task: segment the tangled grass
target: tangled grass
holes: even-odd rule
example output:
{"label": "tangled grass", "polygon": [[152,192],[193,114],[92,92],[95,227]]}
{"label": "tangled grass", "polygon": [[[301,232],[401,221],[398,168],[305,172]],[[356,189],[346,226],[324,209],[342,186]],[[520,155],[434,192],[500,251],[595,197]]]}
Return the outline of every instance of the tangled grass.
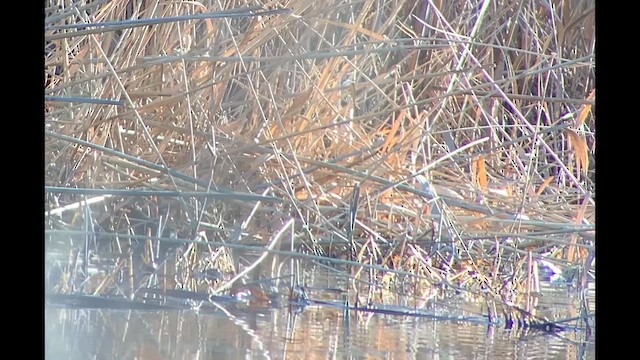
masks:
{"label": "tangled grass", "polygon": [[[471,291],[479,286],[510,304],[506,283],[526,295],[535,291],[531,280],[540,261],[552,263],[564,270],[579,268],[588,275],[595,255],[595,175],[594,1],[452,1],[247,1],[233,0],[169,1],[146,0],[78,1],[47,1],[45,28],[45,100],[47,223],[49,241],[86,240],[87,234],[111,234],[111,251],[122,251],[121,241],[140,236],[262,247],[280,241],[277,247],[409,272]],[[273,236],[293,219],[290,242]],[[209,246],[212,254],[221,248]]]}

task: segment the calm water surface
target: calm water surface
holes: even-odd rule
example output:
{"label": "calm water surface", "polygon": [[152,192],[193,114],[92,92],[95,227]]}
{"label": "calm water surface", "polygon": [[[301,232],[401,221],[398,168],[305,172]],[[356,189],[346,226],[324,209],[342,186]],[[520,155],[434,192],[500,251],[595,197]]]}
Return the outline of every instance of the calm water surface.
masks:
{"label": "calm water surface", "polygon": [[[185,311],[149,311],[86,309],[65,309],[47,306],[45,310],[45,351],[47,359],[316,359],[341,358],[364,359],[595,359],[594,331],[590,340],[584,341],[584,332],[569,331],[555,335],[509,331],[501,327],[491,328],[482,322],[443,320],[358,312],[345,312],[336,308],[322,306],[308,307],[303,310],[238,308],[229,305]],[[570,317],[577,312],[577,297],[566,289],[548,287],[539,306],[540,312],[550,318],[562,319]],[[459,303],[435,304],[430,309],[436,314],[481,319],[486,310],[479,304],[463,301]],[[320,271],[314,274],[312,286],[328,286],[347,288],[340,280]],[[589,306],[593,309],[595,301],[592,291]]]}

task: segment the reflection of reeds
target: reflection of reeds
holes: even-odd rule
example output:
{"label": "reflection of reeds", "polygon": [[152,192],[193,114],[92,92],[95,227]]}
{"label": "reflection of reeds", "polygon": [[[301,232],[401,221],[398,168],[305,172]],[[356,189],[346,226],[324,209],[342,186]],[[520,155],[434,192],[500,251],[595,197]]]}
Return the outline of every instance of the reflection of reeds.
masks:
{"label": "reflection of reeds", "polygon": [[[162,264],[198,283],[189,275],[222,266],[208,256],[226,244],[275,246],[274,234],[290,223],[291,244],[283,240],[275,250],[293,247],[332,259],[349,259],[381,268],[405,272],[439,285],[501,297],[507,281],[518,299],[527,294],[523,307],[528,309],[536,292],[533,270],[542,259],[563,269],[589,271],[593,259],[595,118],[590,111],[595,102],[593,44],[594,11],[590,1],[552,3],[550,8],[535,2],[501,3],[478,9],[471,2],[439,7],[404,0],[355,2],[292,0],[282,10],[272,3],[266,8],[243,10],[243,2],[168,2],[115,0],[108,2],[76,2],[76,7],[47,7],[45,58],[47,224],[50,236],[58,231],[84,231],[86,235],[56,235],[82,249],[81,262],[92,262],[88,249],[119,254],[134,248],[146,264],[127,264],[130,292],[146,283],[134,273],[150,265],[155,275]],[[196,245],[198,256],[167,245],[177,239],[193,240],[198,237],[219,246]],[[110,279],[94,290],[106,291],[118,274],[107,272]],[[224,288],[230,274],[205,288]],[[232,17],[208,16],[234,10]],[[430,298],[436,292],[422,289],[420,293]],[[100,238],[95,232],[119,234]],[[149,242],[127,236],[146,236]],[[254,16],[249,12],[272,11]]]}

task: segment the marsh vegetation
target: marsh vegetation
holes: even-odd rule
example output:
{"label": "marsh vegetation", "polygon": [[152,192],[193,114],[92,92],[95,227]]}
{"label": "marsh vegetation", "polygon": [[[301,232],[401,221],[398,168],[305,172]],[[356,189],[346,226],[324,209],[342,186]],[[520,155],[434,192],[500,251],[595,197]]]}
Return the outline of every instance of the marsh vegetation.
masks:
{"label": "marsh vegetation", "polygon": [[351,306],[384,304],[386,297],[375,297],[380,290],[413,297],[412,307],[422,307],[431,300],[461,297],[485,303],[490,321],[546,322],[535,313],[541,274],[546,273],[582,290],[595,278],[595,166],[594,3],[590,1],[373,1],[254,1],[224,0],[182,1],[116,0],[108,1],[47,1],[45,25],[45,135],[46,245],[50,252],[46,277],[47,292],[82,304],[81,295],[164,306],[172,297],[177,305],[198,295],[236,297],[243,293],[271,302],[275,293],[287,302],[309,301],[295,270],[300,261],[341,267],[354,281],[363,280],[372,291],[344,291]]}

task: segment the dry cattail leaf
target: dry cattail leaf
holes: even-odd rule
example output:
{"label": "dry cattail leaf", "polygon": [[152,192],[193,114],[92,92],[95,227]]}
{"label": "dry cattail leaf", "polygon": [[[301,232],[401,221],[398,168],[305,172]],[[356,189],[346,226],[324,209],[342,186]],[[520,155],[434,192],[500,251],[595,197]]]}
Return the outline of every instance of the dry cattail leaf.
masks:
{"label": "dry cattail leaf", "polygon": [[[578,128],[583,125],[588,115],[591,110],[592,105],[590,104],[586,104],[581,111],[579,115],[576,119],[576,127]],[[587,99],[588,100],[594,100],[595,98],[595,89],[593,89],[589,95]]]}
{"label": "dry cattail leaf", "polygon": [[570,147],[574,150],[577,170],[577,175],[581,175],[582,169],[586,175],[589,163],[588,152],[588,146],[586,140],[574,131],[570,129],[566,129],[564,133],[568,136],[569,140]]}
{"label": "dry cattail leaf", "polygon": [[536,196],[540,196],[546,187],[553,181],[555,177],[553,176],[551,176],[544,180],[544,181],[541,185],[536,192]]}
{"label": "dry cattail leaf", "polygon": [[480,188],[484,190],[487,190],[488,186],[488,180],[484,157],[480,156],[476,161],[477,175],[477,182]]}
{"label": "dry cattail leaf", "polygon": [[392,126],[387,135],[384,143],[381,148],[381,153],[389,153],[389,150],[395,146],[398,140],[396,135],[400,126],[404,120],[406,113],[406,109],[402,109],[398,115],[398,117],[393,120]]}
{"label": "dry cattail leaf", "polygon": [[[584,254],[584,251],[579,251],[582,250],[574,245],[577,243],[578,238],[578,234],[572,234],[570,242],[571,244],[566,251],[566,260],[573,262],[579,259],[587,256],[587,254]],[[587,193],[574,219],[574,224],[582,224],[586,209],[589,203],[590,195],[591,194]]]}

